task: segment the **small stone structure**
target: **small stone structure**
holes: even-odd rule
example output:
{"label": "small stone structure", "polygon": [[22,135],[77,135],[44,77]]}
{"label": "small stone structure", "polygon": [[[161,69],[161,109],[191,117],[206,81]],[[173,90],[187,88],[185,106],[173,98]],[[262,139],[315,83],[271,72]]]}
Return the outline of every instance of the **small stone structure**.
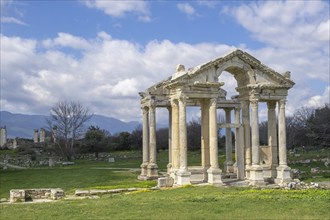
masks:
{"label": "small stone structure", "polygon": [[5,146],[7,142],[7,133],[6,126],[2,127],[0,129],[0,146],[1,148]]}
{"label": "small stone structure", "polygon": [[64,197],[64,192],[61,188],[58,188],[54,189],[14,189],[10,190],[10,201],[11,203],[22,202],[32,201],[38,199],[47,199],[56,200],[60,199]]}
{"label": "small stone structure", "polygon": [[[218,128],[226,128],[226,159],[224,172],[236,172],[238,180],[247,180],[250,185],[265,185],[267,181],[281,184],[291,181],[290,169],[287,165],[286,140],[285,107],[288,91],[295,83],[291,81],[289,72],[281,74],[271,69],[249,54],[240,50],[235,50],[224,56],[187,70],[182,64],[178,65],[176,71],[171,77],[152,86],[144,91],[139,93],[141,97],[141,106],[143,113],[143,159],[139,179],[155,179],[159,177],[157,164],[156,135],[156,108],[167,108],[169,115],[169,156],[167,178],[172,178],[175,185],[191,184],[197,180],[214,185],[222,185],[222,171],[219,166],[218,159]],[[201,166],[197,168],[188,167],[187,160],[187,134],[186,111],[187,106],[201,106]],[[268,144],[260,147],[259,132],[259,115],[258,107],[261,102],[267,103],[268,112]],[[238,94],[230,99],[226,98],[226,91],[221,88],[225,82],[219,82],[219,76],[225,71],[230,72],[237,82],[236,90]],[[217,121],[217,109],[223,109],[227,115],[224,123]],[[232,160],[232,129],[235,129],[235,164]],[[171,181],[167,179],[160,179],[158,184],[167,186]],[[231,111],[234,111],[234,122],[231,122]],[[278,107],[276,116],[276,106]]]}

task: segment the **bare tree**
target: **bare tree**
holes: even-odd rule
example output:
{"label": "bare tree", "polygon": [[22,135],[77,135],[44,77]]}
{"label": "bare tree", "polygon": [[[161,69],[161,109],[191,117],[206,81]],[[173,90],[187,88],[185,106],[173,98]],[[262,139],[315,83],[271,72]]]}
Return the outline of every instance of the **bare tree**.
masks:
{"label": "bare tree", "polygon": [[71,102],[63,101],[56,104],[51,108],[50,117],[46,120],[50,128],[56,128],[56,136],[57,134],[56,140],[57,138],[56,144],[60,151],[62,155],[66,157],[69,160],[71,160],[74,153],[74,148],[75,142],[78,138],[82,137],[84,127],[84,123],[88,121],[92,116],[89,112],[89,109],[84,107],[78,102]]}

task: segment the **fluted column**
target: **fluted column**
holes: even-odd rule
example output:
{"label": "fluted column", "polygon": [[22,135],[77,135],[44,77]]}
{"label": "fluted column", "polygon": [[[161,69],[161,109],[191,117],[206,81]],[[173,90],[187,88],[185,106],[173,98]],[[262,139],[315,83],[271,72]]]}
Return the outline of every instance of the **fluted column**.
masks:
{"label": "fluted column", "polygon": [[286,131],[285,110],[285,106],[286,100],[280,100],[279,102],[278,123],[278,130],[279,128],[278,135],[279,161],[279,165],[277,168],[277,177],[275,180],[276,184],[277,183],[289,182],[291,180],[290,173],[291,168],[287,166],[287,159],[286,138]]}
{"label": "fluted column", "polygon": [[[232,150],[232,134],[231,129],[232,128],[228,127],[226,129],[226,137],[225,141],[226,145],[226,160],[224,165],[225,172],[231,172],[233,171]],[[232,109],[228,108],[223,109],[225,110],[226,124],[231,124],[231,110]]]}
{"label": "fluted column", "polygon": [[[245,175],[244,170],[244,148],[243,144],[244,138],[243,128],[244,127],[240,126],[236,128],[235,139],[235,150],[237,173],[237,179],[242,180],[243,180]],[[235,124],[238,125],[240,124],[240,109],[241,108],[237,107],[235,109]]]}
{"label": "fluted column", "polygon": [[149,115],[150,119],[149,124],[149,135],[150,133],[149,140],[149,163],[147,167],[148,169],[148,177],[149,179],[153,179],[158,177],[158,167],[156,163],[156,118],[155,110],[156,110],[155,104],[153,100],[152,100],[150,104],[149,111]]}
{"label": "fluted column", "polygon": [[147,178],[147,167],[149,160],[149,110],[147,107],[143,107],[145,108],[142,108],[143,118],[143,125],[142,129],[143,137],[143,149],[142,147],[143,153],[143,160],[141,166],[141,173],[138,178],[143,180]]}
{"label": "fluted column", "polygon": [[180,185],[190,184],[190,172],[188,172],[187,161],[187,134],[186,113],[186,97],[182,95],[179,99],[179,135],[180,141],[179,139],[180,147],[180,167],[178,172],[177,173],[178,178],[177,180],[177,184]]}
{"label": "fluted column", "polygon": [[276,121],[276,113],[275,109],[276,105],[276,101],[269,101],[268,103],[267,101],[268,115],[268,145],[271,149],[271,179],[274,180],[276,176],[276,169],[278,165],[278,158],[277,160],[278,155],[277,150],[278,152],[277,141]]}
{"label": "fluted column", "polygon": [[253,185],[264,185],[263,172],[262,168],[260,165],[260,156],[259,141],[260,143],[259,136],[259,129],[258,108],[258,101],[257,99],[253,99],[249,101],[251,102],[251,104],[252,128],[252,142],[251,140],[252,146],[252,164],[250,172],[250,184]]}
{"label": "fluted column", "polygon": [[179,125],[179,118],[178,101],[173,99],[172,101],[171,99],[172,115],[172,127],[171,131],[172,135],[172,142],[171,146],[172,150],[172,162],[171,160],[172,166],[172,172],[176,172],[179,168]]}
{"label": "fluted column", "polygon": [[218,157],[218,136],[217,115],[217,101],[214,97],[210,100],[209,111],[209,137],[210,143],[210,167],[207,171],[208,175],[208,183],[215,185],[222,185],[221,174],[221,169],[219,168]]}
{"label": "fluted column", "polygon": [[172,166],[172,146],[171,148],[172,144],[172,111],[171,107],[168,107],[169,117],[168,135],[169,136],[168,139],[168,156],[167,173],[169,174],[171,170]]}
{"label": "fluted column", "polygon": [[244,137],[244,142],[245,168],[245,175],[248,180],[250,175],[251,161],[251,139],[250,120],[250,115],[249,100],[245,100],[241,102],[242,108],[242,121]]}
{"label": "fluted column", "polygon": [[210,166],[210,156],[209,137],[209,100],[205,99],[201,101],[201,149],[202,162],[203,174],[203,182],[207,182],[208,177],[207,170]]}

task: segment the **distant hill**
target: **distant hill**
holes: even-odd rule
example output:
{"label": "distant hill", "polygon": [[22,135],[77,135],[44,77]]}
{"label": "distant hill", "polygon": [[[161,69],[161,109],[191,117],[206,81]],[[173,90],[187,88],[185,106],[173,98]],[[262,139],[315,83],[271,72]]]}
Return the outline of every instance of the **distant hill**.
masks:
{"label": "distant hill", "polygon": [[[49,116],[39,115],[31,115],[11,113],[6,111],[0,111],[0,126],[2,127],[6,126],[7,130],[7,134],[8,138],[20,137],[25,138],[33,138],[34,129],[47,128],[46,119]],[[124,131],[130,132],[134,130],[138,125],[139,127],[139,122],[134,121],[130,122],[124,122],[114,118],[98,115],[94,115],[86,124],[86,128],[91,125],[97,126],[108,131],[112,134]]]}

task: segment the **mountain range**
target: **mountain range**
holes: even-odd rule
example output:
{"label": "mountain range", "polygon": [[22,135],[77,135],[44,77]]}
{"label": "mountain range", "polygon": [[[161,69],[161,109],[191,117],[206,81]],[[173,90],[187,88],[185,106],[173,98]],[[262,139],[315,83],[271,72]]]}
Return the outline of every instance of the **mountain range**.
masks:
{"label": "mountain range", "polygon": [[[31,115],[23,114],[11,113],[7,111],[0,111],[0,127],[6,126],[7,132],[7,137],[10,138],[20,137],[23,138],[28,138],[33,139],[34,129],[47,128],[46,118],[50,116],[38,115]],[[106,130],[113,134],[124,131],[131,132],[141,124],[136,121],[126,122],[110,117],[99,115],[93,115],[91,119],[87,122],[85,126],[89,127],[90,125],[97,126],[102,129]]]}

